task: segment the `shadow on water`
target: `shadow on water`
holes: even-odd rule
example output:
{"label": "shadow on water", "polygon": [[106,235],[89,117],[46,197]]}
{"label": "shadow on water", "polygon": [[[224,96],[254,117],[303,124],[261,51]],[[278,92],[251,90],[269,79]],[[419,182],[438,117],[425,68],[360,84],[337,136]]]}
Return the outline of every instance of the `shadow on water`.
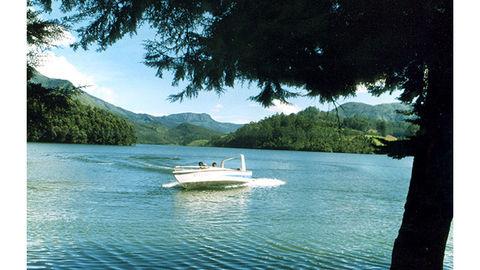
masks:
{"label": "shadow on water", "polygon": [[214,186],[216,185],[208,186],[203,186],[184,188],[182,187],[177,184],[174,188],[179,189],[184,193],[189,193],[194,194],[204,192],[208,192],[208,191],[220,193],[225,193],[232,190],[245,189],[249,188],[248,187],[244,185],[230,185],[224,186],[226,185],[222,185]]}
{"label": "shadow on water", "polygon": [[247,206],[250,199],[251,192],[251,188],[245,187],[239,187],[237,188],[215,189],[185,190],[178,190],[174,195],[174,213],[182,218],[185,222],[189,224],[189,230],[211,230],[211,226],[224,228],[228,232],[227,225],[245,218]]}
{"label": "shadow on water", "polygon": [[201,197],[206,194],[213,193],[220,196],[224,196],[226,194],[232,194],[232,192],[236,192],[238,190],[247,190],[251,188],[244,185],[217,186],[204,186],[193,188],[186,189],[179,185],[179,183],[175,181],[165,183],[160,186],[156,187],[152,190],[148,191],[146,194],[150,196],[154,196],[168,194],[175,194],[180,193],[185,195],[183,196],[197,196]]}
{"label": "shadow on water", "polygon": [[185,189],[177,185],[173,188],[177,191],[178,196],[187,197],[211,198],[219,198],[227,196],[227,197],[231,196],[245,193],[250,191],[251,189],[250,187],[242,185],[222,186],[202,187],[189,189]]}
{"label": "shadow on water", "polygon": [[120,167],[130,169],[141,170],[139,171],[157,172],[167,174],[171,173],[173,169],[173,166],[169,166],[153,164],[144,162],[121,162],[116,164]]}
{"label": "shadow on water", "polygon": [[226,185],[220,185],[198,186],[186,188],[181,187],[177,181],[162,184],[162,188],[170,188],[181,189],[185,191],[200,191],[204,190],[221,191],[234,189],[251,188],[271,188],[280,186],[286,184],[286,182],[282,180],[274,178],[252,178],[250,182],[242,184]]}

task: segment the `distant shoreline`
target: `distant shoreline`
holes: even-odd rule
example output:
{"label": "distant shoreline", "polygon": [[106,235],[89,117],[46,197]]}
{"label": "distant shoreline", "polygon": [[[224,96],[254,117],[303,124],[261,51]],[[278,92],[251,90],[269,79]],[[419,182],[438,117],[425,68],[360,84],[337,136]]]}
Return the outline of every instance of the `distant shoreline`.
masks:
{"label": "distant shoreline", "polygon": [[200,146],[188,145],[166,144],[140,143],[129,145],[102,144],[92,144],[74,143],[52,142],[39,142],[27,141],[27,145],[31,143],[34,144],[55,144],[68,145],[91,146],[107,146],[124,147],[147,146],[174,146],[183,147],[206,148],[211,148],[234,149],[258,150],[279,151],[301,152],[314,153],[321,153],[344,154],[350,154],[373,155],[384,155],[386,154],[374,153],[366,153],[344,152],[330,152],[320,151],[310,150],[312,151],[306,150],[298,150],[280,149],[258,148],[231,147],[213,146]]}

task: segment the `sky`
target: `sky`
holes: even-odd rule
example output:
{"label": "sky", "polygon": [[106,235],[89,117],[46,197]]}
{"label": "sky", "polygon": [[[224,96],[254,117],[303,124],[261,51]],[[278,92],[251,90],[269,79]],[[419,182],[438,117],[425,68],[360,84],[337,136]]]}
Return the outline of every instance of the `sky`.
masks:
{"label": "sky", "polygon": [[[37,68],[44,75],[52,78],[67,79],[77,86],[87,86],[83,89],[90,94],[125,109],[138,113],[145,113],[157,116],[186,112],[209,113],[215,120],[223,122],[246,123],[259,120],[276,113],[295,113],[310,106],[315,106],[321,110],[330,110],[334,108],[333,104],[320,104],[317,99],[306,97],[293,98],[289,100],[290,104],[285,104],[275,100],[273,107],[265,108],[255,102],[248,100],[249,97],[258,94],[260,90],[256,85],[236,84],[234,88],[229,88],[220,96],[211,92],[201,92],[197,98],[172,103],[167,100],[168,95],[179,93],[187,83],[183,82],[176,86],[171,85],[172,73],[164,72],[163,78],[155,77],[156,70],[147,66],[142,63],[144,54],[143,42],[154,37],[153,30],[143,26],[133,37],[126,36],[105,51],[97,52],[95,45],[87,50],[79,49],[75,51],[68,45],[77,39],[71,32],[67,32],[63,39],[57,41],[58,47],[51,50],[45,55],[42,65]],[[339,104],[352,101],[365,103],[373,105],[383,103],[398,102],[397,98],[399,93],[395,92],[391,95],[387,93],[379,97],[374,97],[360,87],[355,97],[339,100]],[[54,13],[48,17],[54,17],[59,15]]]}

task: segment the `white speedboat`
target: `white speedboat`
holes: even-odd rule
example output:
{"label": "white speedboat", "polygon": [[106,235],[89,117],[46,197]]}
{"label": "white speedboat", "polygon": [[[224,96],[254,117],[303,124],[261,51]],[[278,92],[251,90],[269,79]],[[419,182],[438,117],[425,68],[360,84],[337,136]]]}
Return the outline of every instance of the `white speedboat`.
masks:
{"label": "white speedboat", "polygon": [[252,171],[246,170],[245,159],[244,155],[240,154],[240,168],[236,169],[229,168],[225,168],[225,162],[229,160],[236,159],[237,157],[229,158],[222,160],[220,167],[215,166],[215,162],[211,167],[200,162],[198,166],[174,166],[173,175],[182,187],[187,188],[214,187],[218,186],[235,185],[243,184],[251,181]]}

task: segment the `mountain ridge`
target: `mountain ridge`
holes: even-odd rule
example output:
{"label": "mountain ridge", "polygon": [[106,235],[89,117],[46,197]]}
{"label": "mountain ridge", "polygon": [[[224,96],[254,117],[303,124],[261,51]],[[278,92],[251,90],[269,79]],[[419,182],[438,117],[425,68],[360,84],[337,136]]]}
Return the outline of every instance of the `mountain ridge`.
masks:
{"label": "mountain ridge", "polygon": [[412,108],[408,105],[398,102],[389,103],[385,103],[374,105],[358,102],[348,102],[338,106],[337,110],[334,109],[328,112],[334,113],[338,112],[339,117],[345,118],[354,117],[359,117],[368,118],[374,120],[379,120],[397,122],[412,118],[408,116],[397,112],[400,111],[411,111]]}
{"label": "mountain ridge", "polygon": [[221,122],[214,120],[209,114],[203,113],[196,113],[190,112],[178,113],[162,116],[156,116],[144,113],[136,113],[122,108],[102,100],[82,91],[78,98],[83,102],[93,106],[102,108],[123,116],[131,120],[143,123],[152,123],[161,124],[169,128],[173,128],[183,123],[187,123],[210,129],[222,133],[231,133],[243,125],[239,124]]}
{"label": "mountain ridge", "polygon": [[[81,90],[75,97],[80,103],[111,112],[132,122],[135,128],[138,143],[167,144],[188,144],[195,141],[204,143],[216,136],[220,136],[234,132],[244,125],[231,123],[219,122],[215,120],[207,113],[196,113],[190,112],[178,113],[162,116],[156,116],[144,113],[136,113],[117,106],[91,95],[86,92]],[[375,105],[371,105],[359,102],[348,102],[341,105],[336,109],[326,112],[329,113],[338,113],[339,118],[352,118],[357,117],[394,122],[402,122],[409,117],[405,115],[396,112],[410,110],[410,106],[400,103],[387,103]],[[31,80],[31,82],[40,84],[47,88],[66,87],[74,87],[70,81],[61,79],[53,79],[45,76],[37,72]]]}
{"label": "mountain ridge", "polygon": [[[152,123],[161,124],[167,127],[173,128],[183,123],[188,123],[211,129],[218,132],[227,133],[234,131],[243,125],[239,124],[215,121],[208,113],[196,113],[190,112],[178,113],[162,116],[156,116],[144,113],[136,113],[110,103],[81,90],[76,98],[83,104],[107,110],[133,121],[144,123]],[[47,88],[65,87],[75,87],[69,80],[50,78],[37,72],[30,81],[34,83],[38,83]]]}

